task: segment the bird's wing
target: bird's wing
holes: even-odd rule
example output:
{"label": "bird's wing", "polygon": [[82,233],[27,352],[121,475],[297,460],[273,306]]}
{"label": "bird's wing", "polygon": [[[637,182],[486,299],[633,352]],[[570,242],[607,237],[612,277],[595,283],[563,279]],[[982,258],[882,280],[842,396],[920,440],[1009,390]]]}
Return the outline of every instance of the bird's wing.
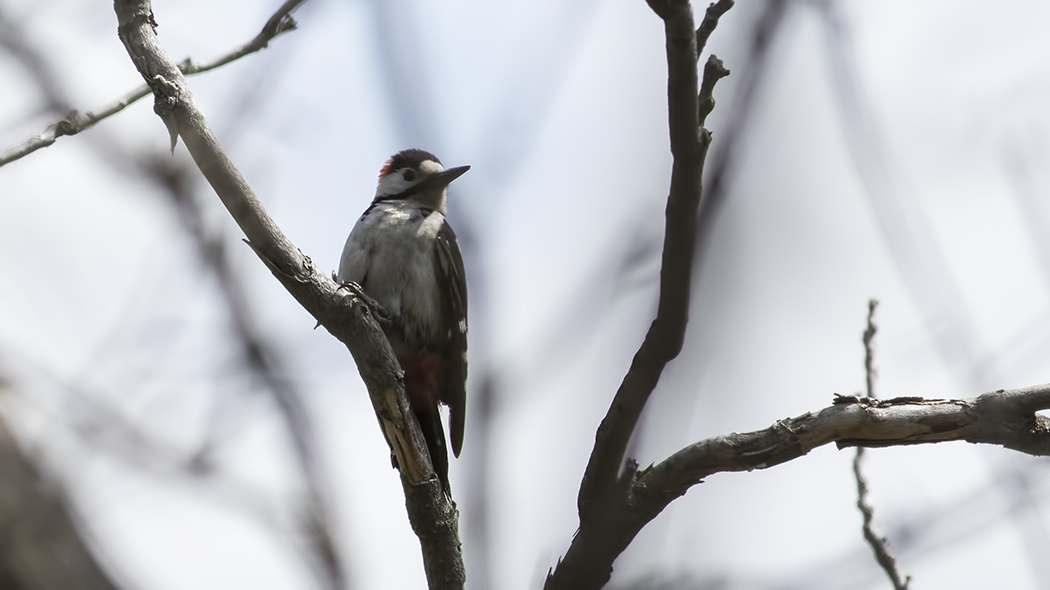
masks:
{"label": "bird's wing", "polygon": [[441,292],[444,316],[453,319],[453,325],[443,359],[445,368],[444,381],[441,388],[441,400],[448,405],[450,412],[450,438],[454,455],[458,458],[463,444],[465,420],[467,363],[467,293],[464,264],[455,234],[446,220],[437,233],[437,256],[440,270],[438,280]]}

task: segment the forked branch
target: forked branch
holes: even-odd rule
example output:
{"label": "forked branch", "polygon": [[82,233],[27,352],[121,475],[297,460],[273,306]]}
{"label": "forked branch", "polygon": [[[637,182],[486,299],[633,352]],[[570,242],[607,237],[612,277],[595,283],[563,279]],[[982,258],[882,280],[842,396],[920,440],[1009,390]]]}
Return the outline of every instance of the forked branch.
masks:
{"label": "forked branch", "polygon": [[657,314],[595,435],[595,443],[583,477],[578,498],[580,528],[562,562],[549,574],[545,588],[600,589],[610,578],[613,562],[646,522],[624,511],[635,483],[635,466],[631,461],[621,475],[626,449],[645,404],[660,379],[663,368],[680,353],[686,330],[703,166],[712,135],[701,125],[715,103],[711,95],[717,80],[729,73],[713,55],[705,68],[704,84],[697,78],[698,41],[705,41],[721,15],[732,6],[732,0],[722,0],[711,8],[697,31],[688,0],[648,0],[649,6],[664,20],[668,69],[668,122],[673,163],[665,216],[665,231],[660,274],[660,293]]}

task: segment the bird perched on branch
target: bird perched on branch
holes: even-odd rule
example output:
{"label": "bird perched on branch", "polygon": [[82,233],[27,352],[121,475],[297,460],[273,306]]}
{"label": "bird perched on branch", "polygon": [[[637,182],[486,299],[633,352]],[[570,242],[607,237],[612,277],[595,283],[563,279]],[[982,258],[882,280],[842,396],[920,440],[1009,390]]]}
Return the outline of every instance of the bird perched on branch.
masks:
{"label": "bird perched on branch", "polygon": [[450,439],[453,452],[458,458],[464,437],[467,336],[467,297],[464,265],[455,234],[445,218],[448,185],[470,168],[466,166],[445,169],[434,154],[411,148],[393,155],[381,169],[375,196],[350,233],[343,250],[337,277],[343,283],[354,282],[382,308],[384,331],[404,372],[404,384],[409,404],[421,428],[435,472],[449,496],[448,459],[438,403],[447,404],[450,415]]}

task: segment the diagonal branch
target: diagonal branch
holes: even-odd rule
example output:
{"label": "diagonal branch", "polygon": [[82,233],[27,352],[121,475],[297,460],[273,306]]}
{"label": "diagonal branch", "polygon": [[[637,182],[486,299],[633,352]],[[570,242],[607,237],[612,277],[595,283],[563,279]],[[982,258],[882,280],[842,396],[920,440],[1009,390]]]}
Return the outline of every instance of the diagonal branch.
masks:
{"label": "diagonal branch", "polygon": [[366,304],[326,276],[283,235],[217,141],[197,106],[182,74],[157,41],[154,17],[149,0],[117,0],[118,33],[132,60],[156,96],[154,110],[166,124],[173,138],[182,137],[193,159],[245,235],[250,246],[297,301],[347,347],[356,362],[383,431],[402,469],[401,474],[410,521],[422,545],[426,573],[431,588],[462,588],[465,578],[458,532],[458,510],[444,494],[435,475],[420,430],[409,409],[402,381],[403,375],[388,342]]}
{"label": "diagonal branch", "polygon": [[[17,160],[38,150],[52,145],[59,137],[75,135],[93,126],[102,120],[117,113],[150,93],[150,87],[144,84],[115,101],[89,112],[82,114],[75,110],[70,112],[63,118],[50,124],[40,133],[31,137],[20,144],[0,153],[0,167]],[[306,0],[287,0],[270,18],[255,38],[226,54],[203,64],[195,64],[189,57],[177,66],[186,75],[192,75],[210,71],[255,52],[267,48],[270,41],[283,33],[294,30],[298,24],[290,14]]]}
{"label": "diagonal branch", "polygon": [[705,13],[705,17],[696,32],[697,58],[699,59],[700,53],[702,53],[710,36],[717,26],[721,16],[734,6],[734,0],[719,0],[710,4]]}

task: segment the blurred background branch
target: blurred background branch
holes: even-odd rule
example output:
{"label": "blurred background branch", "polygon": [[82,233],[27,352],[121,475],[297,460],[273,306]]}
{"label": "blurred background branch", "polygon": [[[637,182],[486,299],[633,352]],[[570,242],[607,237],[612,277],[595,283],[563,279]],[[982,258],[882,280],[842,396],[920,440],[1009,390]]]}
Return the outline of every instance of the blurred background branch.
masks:
{"label": "blurred background branch", "polygon": [[[120,587],[100,565],[76,524],[74,512],[70,510],[59,486],[45,476],[39,465],[24,454],[9,430],[4,419],[0,416],[0,548],[0,587],[12,590],[62,590],[72,588],[96,590],[116,590]],[[0,397],[11,396],[13,386],[0,375]]]}

